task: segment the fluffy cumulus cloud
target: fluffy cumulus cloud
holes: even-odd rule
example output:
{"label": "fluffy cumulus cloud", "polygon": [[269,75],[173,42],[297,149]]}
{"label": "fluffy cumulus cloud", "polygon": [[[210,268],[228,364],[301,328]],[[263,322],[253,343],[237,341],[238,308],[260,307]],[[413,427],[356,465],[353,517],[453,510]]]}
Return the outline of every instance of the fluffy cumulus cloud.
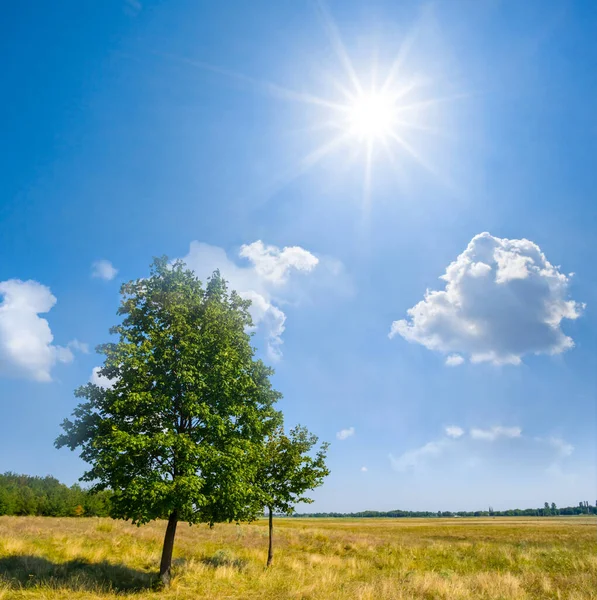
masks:
{"label": "fluffy cumulus cloud", "polygon": [[271,360],[278,360],[281,356],[282,335],[285,329],[286,315],[279,306],[292,301],[296,290],[292,284],[292,279],[312,273],[320,264],[320,260],[310,252],[298,246],[280,248],[258,241],[240,247],[239,261],[231,259],[222,248],[195,241],[191,243],[189,253],[182,259],[203,280],[207,279],[215,269],[219,269],[223,276],[228,280],[230,287],[238,292],[243,298],[251,300],[250,312],[255,326],[265,334],[268,355]]}
{"label": "fluffy cumulus cloud", "polygon": [[571,456],[574,450],[573,446],[559,437],[532,437],[524,435],[521,428],[517,426],[494,426],[486,428],[473,427],[467,432],[459,426],[453,425],[444,428],[444,435],[417,448],[408,450],[397,456],[389,453],[389,458],[392,468],[399,472],[409,472],[428,468],[433,464],[448,461],[450,465],[458,464],[464,467],[472,468],[484,463],[500,464],[507,458],[515,464],[525,461],[533,465],[542,465],[546,471],[560,470],[564,460]]}
{"label": "fluffy cumulus cloud", "polygon": [[118,273],[118,269],[115,268],[110,261],[106,260],[97,260],[92,265],[92,277],[102,279],[108,281],[113,280],[117,273]]}
{"label": "fluffy cumulus cloud", "polygon": [[258,276],[267,281],[277,285],[286,284],[290,272],[294,270],[308,272],[315,268],[319,261],[315,256],[306,250],[297,246],[280,249],[271,245],[267,246],[259,240],[254,243],[242,246],[239,253],[241,257],[246,258],[251,262]]}
{"label": "fluffy cumulus cloud", "polygon": [[453,367],[461,364],[465,355],[474,363],[489,362],[496,364],[519,364],[525,354],[559,354],[573,347],[573,340],[561,330],[561,320],[578,318],[585,306],[569,298],[569,286],[570,278],[550,263],[537,245],[526,239],[515,240],[498,238],[486,233],[481,233],[473,238],[464,252],[451,263],[442,278],[447,283],[444,291],[427,291],[423,300],[408,310],[408,318],[393,322],[389,337],[399,335],[409,341],[421,344],[429,349],[447,354],[446,364]]}
{"label": "fluffy cumulus cloud", "polygon": [[348,427],[350,428],[343,429],[337,432],[336,436],[338,440],[345,440],[355,434],[355,428],[353,427]]}
{"label": "fluffy cumulus cloud", "polygon": [[[73,361],[73,351],[68,347],[62,347],[52,344],[53,336],[47,320],[39,316],[50,311],[57,301],[49,288],[35,281],[13,280],[0,282],[0,373],[8,376],[26,378],[44,382],[51,381],[51,369],[58,362],[67,363]],[[70,343],[73,349],[83,349],[84,345],[76,340]]]}

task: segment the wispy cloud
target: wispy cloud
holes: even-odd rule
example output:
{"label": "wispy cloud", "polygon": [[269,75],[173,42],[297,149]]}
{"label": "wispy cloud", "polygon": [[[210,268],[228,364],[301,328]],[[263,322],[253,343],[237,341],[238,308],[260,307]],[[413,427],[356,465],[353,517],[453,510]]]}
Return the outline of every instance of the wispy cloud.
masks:
{"label": "wispy cloud", "polygon": [[415,468],[425,462],[430,458],[438,457],[444,452],[451,442],[451,440],[445,439],[428,442],[422,447],[406,452],[396,458],[390,452],[389,458],[393,468],[397,471],[402,472]]}
{"label": "wispy cloud", "polygon": [[76,339],[74,339],[67,344],[68,348],[72,349],[72,350],[80,352],[84,354],[89,354],[89,344],[80,341]]}
{"label": "wispy cloud", "polygon": [[337,432],[336,436],[338,440],[345,440],[355,434],[355,428],[353,427],[348,427],[350,428],[343,429]]}
{"label": "wispy cloud", "polygon": [[102,279],[108,281],[113,280],[117,273],[118,273],[118,269],[115,268],[109,260],[101,260],[95,261],[92,265],[92,277]]}
{"label": "wispy cloud", "polygon": [[562,457],[566,457],[571,455],[574,451],[574,446],[566,442],[560,438],[552,437],[548,441],[549,444],[558,451],[558,454]]}
{"label": "wispy cloud", "polygon": [[472,439],[490,441],[494,441],[501,437],[510,438],[520,438],[522,431],[520,427],[509,427],[495,426],[488,429],[484,429],[474,428],[470,430],[470,435]]}
{"label": "wispy cloud", "polygon": [[452,438],[457,438],[461,437],[465,433],[463,429],[462,428],[457,426],[452,425],[450,426],[445,427],[445,431],[446,435]]}
{"label": "wispy cloud", "polygon": [[471,428],[467,436],[464,429],[456,425],[451,425],[444,428],[444,436],[428,442],[417,448],[406,451],[398,456],[388,454],[393,469],[400,472],[420,469],[435,461],[448,458],[460,465],[471,467],[487,461],[495,460],[504,453],[511,456],[514,451],[534,461],[539,457],[551,468],[560,467],[562,461],[573,453],[574,446],[559,437],[536,437],[524,436],[520,427],[516,426],[507,427],[495,426],[488,428]]}

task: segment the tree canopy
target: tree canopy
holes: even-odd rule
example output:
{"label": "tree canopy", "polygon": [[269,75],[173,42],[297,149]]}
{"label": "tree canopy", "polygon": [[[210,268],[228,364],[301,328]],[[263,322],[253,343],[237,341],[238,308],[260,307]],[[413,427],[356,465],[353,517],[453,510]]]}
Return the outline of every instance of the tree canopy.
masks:
{"label": "tree canopy", "polygon": [[269,545],[267,565],[271,565],[273,558],[273,513],[293,514],[296,503],[311,503],[312,499],[305,496],[305,492],[321,485],[329,472],[325,462],[328,444],[324,442],[313,456],[312,451],[318,441],[318,437],[310,433],[305,427],[297,426],[287,436],[281,426],[272,432],[267,441],[260,463],[258,485],[262,495],[262,502],[269,512]]}
{"label": "tree canopy", "polygon": [[314,455],[310,453],[317,443],[319,439],[302,426],[296,426],[286,436],[282,427],[278,427],[268,438],[261,462],[259,486],[262,493],[264,505],[273,511],[288,514],[292,514],[297,503],[311,503],[312,499],[305,496],[305,492],[321,485],[329,472],[325,464],[326,453],[329,445],[325,442]]}
{"label": "tree canopy", "polygon": [[255,358],[248,331],[252,325],[248,302],[229,289],[217,270],[205,285],[180,261],[170,264],[165,257],[153,261],[150,277],[129,282],[121,287],[120,323],[110,330],[118,339],[97,348],[106,358],[99,374],[111,382],[105,388],[89,382],[75,392],[83,401],[73,412],[74,419],[63,421],[64,433],[55,441],[58,447],[78,448],[90,467],[83,477],[97,490],[112,489],[111,515],[141,524],[157,518],[169,518],[161,570],[162,580],[168,582],[173,542],[177,521],[212,523],[253,518],[260,501],[259,491],[255,486],[263,442],[281,422],[281,415],[273,406],[280,397],[268,381],[273,371]]}
{"label": "tree canopy", "polygon": [[31,515],[61,517],[74,516],[107,516],[109,511],[109,492],[93,493],[76,485],[69,487],[50,476],[43,477],[23,475],[9,472],[0,475],[0,515]]}

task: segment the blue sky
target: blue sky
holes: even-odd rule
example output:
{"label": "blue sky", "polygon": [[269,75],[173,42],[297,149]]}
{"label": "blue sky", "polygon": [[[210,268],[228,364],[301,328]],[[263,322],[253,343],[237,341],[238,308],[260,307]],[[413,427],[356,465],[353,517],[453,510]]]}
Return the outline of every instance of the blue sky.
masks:
{"label": "blue sky", "polygon": [[146,274],[153,255],[185,258],[201,277],[217,266],[254,304],[258,352],[274,367],[288,426],[300,422],[332,444],[329,459],[332,474],[314,496],[314,510],[507,508],[594,501],[597,494],[595,341],[597,330],[595,159],[597,151],[595,8],[591,2],[545,1],[369,1],[213,3],[112,0],[104,2],[11,3],[0,20],[3,68],[0,203],[0,470],[53,475],[71,484],[85,468],[75,454],[52,447],[61,422],[77,404],[72,390],[88,380],[101,359],[93,351],[116,321],[119,284]]}

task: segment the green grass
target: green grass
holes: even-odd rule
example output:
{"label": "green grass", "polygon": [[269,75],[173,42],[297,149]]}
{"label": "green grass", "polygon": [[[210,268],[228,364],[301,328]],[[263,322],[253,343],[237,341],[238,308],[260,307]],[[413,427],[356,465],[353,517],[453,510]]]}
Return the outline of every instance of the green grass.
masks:
{"label": "green grass", "polygon": [[63,599],[77,598],[104,599],[117,597],[140,598],[298,600],[341,599],[374,600],[429,599],[448,600],[597,599],[597,519],[589,518],[404,519],[277,519],[275,523],[275,556],[273,568],[264,569],[267,547],[267,523],[263,521],[250,525],[219,525],[214,528],[180,525],[175,547],[174,576],[171,588],[162,592],[154,588],[165,523],[155,523],[139,528],[126,523],[102,519],[58,519],[38,517],[0,517],[0,599],[25,598]]}

